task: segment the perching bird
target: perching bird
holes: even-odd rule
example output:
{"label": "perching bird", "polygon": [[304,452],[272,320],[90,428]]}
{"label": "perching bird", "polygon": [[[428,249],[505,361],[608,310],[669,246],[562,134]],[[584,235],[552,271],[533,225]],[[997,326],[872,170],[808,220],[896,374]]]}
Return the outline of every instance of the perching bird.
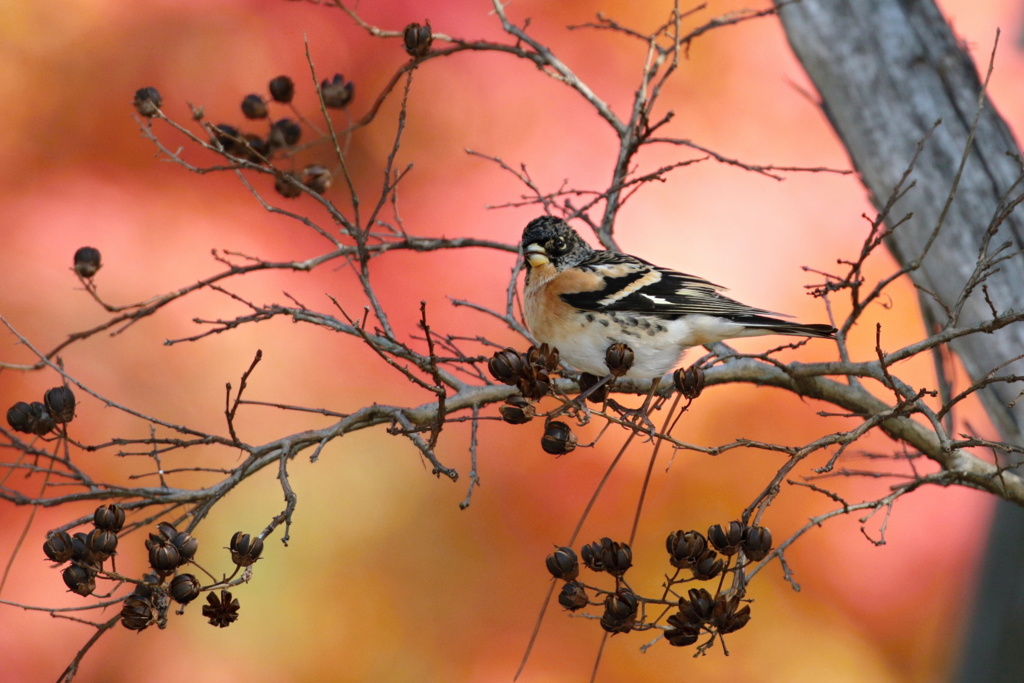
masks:
{"label": "perching bird", "polygon": [[605,359],[609,345],[625,342],[633,351],[636,360],[626,376],[638,378],[660,378],[675,367],[686,348],[732,338],[774,334],[826,338],[832,338],[837,330],[829,324],[798,324],[773,317],[771,312],[745,305],[719,293],[723,288],[700,278],[650,264],[642,259],[623,253],[593,250],[565,221],[551,216],[542,216],[528,223],[523,233],[521,248],[527,264],[524,311],[527,326],[538,341],[558,348],[562,360],[579,370],[603,377],[609,372]]}

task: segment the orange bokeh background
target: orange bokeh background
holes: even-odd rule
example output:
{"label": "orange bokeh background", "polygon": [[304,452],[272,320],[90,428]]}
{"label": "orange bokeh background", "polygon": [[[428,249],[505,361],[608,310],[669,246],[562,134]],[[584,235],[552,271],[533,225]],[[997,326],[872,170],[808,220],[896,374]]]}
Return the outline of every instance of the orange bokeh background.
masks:
{"label": "orange bokeh background", "polygon": [[[0,315],[41,350],[106,319],[69,272],[73,252],[87,243],[103,251],[99,290],[107,301],[126,304],[186,285],[220,270],[211,248],[278,260],[307,258],[328,249],[323,239],[294,221],[266,213],[232,173],[198,176],[161,159],[132,118],[131,97],[144,84],[160,90],[168,116],[187,124],[189,103],[204,107],[211,121],[242,122],[237,102],[282,72],[296,78],[298,109],[315,114],[304,39],[321,78],[339,71],[356,82],[355,117],[406,58],[397,40],[374,40],[337,9],[281,0],[128,3],[76,0],[61,5],[5,2],[0,87],[4,103]],[[540,426],[484,422],[480,429],[479,486],[462,512],[470,466],[468,425],[446,428],[438,456],[465,476],[456,484],[432,477],[409,442],[374,428],[331,442],[314,465],[304,452],[289,467],[298,502],[288,547],[272,536],[250,584],[237,589],[242,618],[228,629],[212,629],[193,606],[164,631],[112,631],[85,657],[79,681],[508,681],[515,672],[549,581],[542,563],[552,544],[565,542],[615,451],[617,435],[557,460],[537,448]],[[810,532],[787,555],[801,590],[795,593],[774,564],[753,583],[752,623],[729,638],[730,657],[717,648],[701,659],[662,643],[641,654],[649,633],[613,637],[606,646],[599,681],[940,681],[954,664],[992,504],[986,495],[957,489],[919,490],[894,506],[882,547],[866,540],[854,515]],[[416,73],[399,165],[415,164],[400,190],[401,217],[412,235],[472,236],[513,243],[537,208],[487,209],[519,198],[523,190],[511,176],[465,149],[524,163],[540,188],[601,187],[610,177],[616,139],[569,89],[503,54],[461,54],[430,62]],[[629,251],[727,285],[737,299],[816,322],[827,316],[821,302],[802,294],[818,278],[800,266],[831,272],[860,249],[872,211],[854,175],[791,174],[782,182],[707,160],[646,187],[625,206],[617,226],[619,244]],[[224,383],[236,384],[258,348],[265,354],[247,389],[250,399],[350,412],[373,402],[412,406],[432,400],[350,338],[279,321],[250,325],[194,343],[162,344],[202,331],[193,321],[244,314],[244,307],[220,294],[203,291],[112,337],[96,336],[61,354],[68,371],[103,396],[171,422],[224,433]],[[769,18],[715,31],[695,42],[662,97],[677,116],[664,131],[749,163],[844,168],[849,160],[806,92],[810,88],[775,19]],[[666,568],[663,544],[667,532],[733,520],[779,468],[783,457],[740,448],[714,458],[684,453],[656,468],[635,548],[634,584],[656,592]],[[400,335],[415,334],[419,302],[425,299],[434,329],[526,346],[483,314],[449,305],[450,297],[501,309],[514,256],[494,251],[463,250],[431,255],[391,253],[374,261],[371,275]],[[643,62],[642,44],[615,34],[565,28],[603,13],[643,32],[667,17],[668,3],[516,1],[507,8],[624,117]],[[816,417],[820,407],[769,389],[713,387],[689,410],[676,436],[707,446],[745,438],[801,443],[847,424]],[[1004,32],[990,94],[1012,129],[1024,122],[1019,3],[947,0],[941,6],[980,63],[987,61],[997,26]],[[4,605],[0,628],[4,681],[54,680],[91,632],[89,627]],[[199,560],[213,572],[231,570],[224,547],[234,530],[258,533],[284,504],[272,467],[235,489],[199,528]],[[601,636],[596,623],[567,617],[556,605],[549,612],[523,681],[587,680]],[[38,550],[46,531],[94,508],[86,504],[37,513],[0,598],[37,607],[76,603]],[[361,2],[364,20],[392,31],[428,17],[436,32],[468,38],[502,38],[488,2]],[[284,291],[313,309],[331,311],[330,295],[360,314],[363,301],[350,269],[331,264],[310,274],[259,273],[229,286],[257,303],[284,301]],[[641,448],[617,468],[581,539],[627,536],[649,450]],[[901,282],[850,336],[854,358],[872,358],[876,320],[891,351],[921,336],[913,289]],[[350,157],[359,190],[371,204],[395,133],[396,101],[390,101],[375,124],[357,134]],[[146,425],[83,395],[73,428],[76,438],[96,444],[117,436],[146,438]],[[332,422],[326,418],[247,406],[237,421],[240,438],[255,444]],[[781,540],[832,505],[819,494],[787,488],[763,520]],[[53,372],[0,372],[0,405],[33,398],[60,381]],[[122,481],[147,463],[106,452],[74,455],[97,477]],[[5,561],[29,519],[30,509],[4,504],[0,536]],[[666,146],[640,157],[647,169],[701,155]],[[830,480],[851,502],[878,493],[885,483]],[[0,361],[32,362],[33,354],[5,330]],[[921,361],[897,368],[913,387],[931,385],[931,364]],[[829,360],[831,345],[816,341],[785,358]],[[322,209],[304,197],[284,205],[331,226]],[[740,2],[711,2],[693,23],[743,7]],[[233,467],[235,453],[205,451],[208,467]],[[974,405],[960,418],[990,436],[985,418]],[[894,266],[881,254],[870,264],[869,277],[885,276]],[[125,573],[144,560],[127,547],[118,562]],[[159,122],[152,130],[173,148],[184,142]],[[10,479],[12,489],[38,491],[38,481]],[[887,452],[893,445],[876,437],[863,448]],[[742,350],[767,349],[764,340],[745,340]],[[278,204],[266,177],[255,186]],[[346,206],[340,182],[327,196]],[[877,538],[882,513],[865,526]],[[855,452],[848,466],[867,466]]]}

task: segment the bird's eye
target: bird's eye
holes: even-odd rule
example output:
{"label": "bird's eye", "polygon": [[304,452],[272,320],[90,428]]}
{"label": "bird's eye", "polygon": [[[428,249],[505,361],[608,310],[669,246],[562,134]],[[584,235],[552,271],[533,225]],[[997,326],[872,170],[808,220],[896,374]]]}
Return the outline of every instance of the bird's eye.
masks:
{"label": "bird's eye", "polygon": [[562,237],[557,237],[553,240],[552,247],[552,252],[556,254],[560,254],[565,252],[567,247],[566,240]]}

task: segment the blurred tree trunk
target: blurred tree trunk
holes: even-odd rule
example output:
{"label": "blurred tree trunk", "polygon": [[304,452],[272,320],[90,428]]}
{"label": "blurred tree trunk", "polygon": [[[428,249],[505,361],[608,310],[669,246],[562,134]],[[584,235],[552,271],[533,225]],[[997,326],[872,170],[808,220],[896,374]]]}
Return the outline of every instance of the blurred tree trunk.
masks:
{"label": "blurred tree trunk", "polygon": [[[846,148],[875,206],[881,209],[907,167],[921,140],[928,139],[910,178],[917,185],[898,200],[889,216],[895,220],[913,214],[886,242],[901,265],[921,260],[911,278],[925,293],[920,298],[925,319],[931,325],[944,323],[982,256],[983,239],[990,226],[998,225],[986,251],[988,255],[1005,242],[1009,257],[987,281],[989,298],[997,311],[1024,310],[1024,224],[1023,209],[1012,211],[999,225],[994,219],[1021,199],[1019,150],[1007,126],[986,98],[970,153],[945,220],[940,219],[968,142],[982,88],[976,68],[932,0],[806,0],[781,7],[780,16],[789,41],[820,94],[823,110]],[[963,642],[959,681],[1024,681],[1024,659],[1019,650],[1024,638],[1024,511],[1003,502],[998,508],[976,597],[971,603],[971,631]],[[1005,363],[996,374],[1024,376],[1024,360],[1012,360],[1024,352],[1024,325],[1012,325],[992,335],[973,334],[951,344],[973,381]],[[993,383],[979,392],[985,408],[1005,441],[1024,445],[1024,399],[1015,403],[1020,383]],[[966,301],[958,327],[992,318],[992,310],[979,289]],[[941,220],[941,228],[926,255],[921,257]],[[928,136],[937,120],[942,123]]]}

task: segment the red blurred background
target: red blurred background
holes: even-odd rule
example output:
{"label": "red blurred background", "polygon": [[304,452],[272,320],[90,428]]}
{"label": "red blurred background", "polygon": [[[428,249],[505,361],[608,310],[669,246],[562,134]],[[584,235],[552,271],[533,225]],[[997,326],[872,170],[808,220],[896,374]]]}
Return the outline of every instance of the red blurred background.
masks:
{"label": "red blurred background", "polygon": [[[90,244],[104,253],[99,290],[109,302],[128,303],[183,286],[219,270],[209,250],[230,250],[274,260],[309,257],[327,249],[321,239],[295,221],[266,213],[232,174],[198,176],[158,158],[132,118],[131,97],[139,86],[157,87],[169,117],[187,123],[189,103],[204,107],[210,121],[240,122],[239,101],[278,74],[291,74],[298,84],[297,107],[315,113],[304,40],[321,78],[339,71],[356,82],[355,117],[406,57],[397,40],[373,40],[337,9],[296,2],[246,0],[132,3],[75,0],[59,5],[5,2],[0,80],[6,123],[0,130],[4,238],[0,256],[0,315],[42,350],[106,319],[68,271],[76,248]],[[242,618],[229,629],[213,629],[194,606],[162,631],[129,632],[117,626],[86,658],[78,680],[503,681],[514,673],[549,582],[542,561],[553,543],[564,543],[615,450],[615,437],[556,461],[536,447],[540,424],[518,427],[492,422],[481,426],[480,481],[468,510],[458,510],[468,485],[434,479],[409,443],[376,428],[332,442],[315,465],[302,453],[289,470],[299,500],[288,548],[271,538],[251,584],[237,589]],[[833,521],[799,541],[788,556],[801,590],[795,593],[775,565],[755,580],[751,625],[729,638],[730,657],[716,649],[701,659],[662,643],[641,654],[646,635],[615,636],[607,645],[599,680],[940,681],[953,663],[992,504],[983,494],[950,489],[917,491],[895,505],[883,547],[865,540],[856,517]],[[416,73],[400,164],[415,164],[399,193],[402,218],[413,235],[483,237],[513,243],[536,209],[487,209],[519,198],[523,190],[509,175],[464,150],[473,149],[526,167],[541,188],[600,187],[609,179],[616,144],[610,130],[564,86],[503,54],[462,54],[429,63]],[[854,175],[792,174],[783,182],[705,161],[644,189],[627,206],[616,229],[623,249],[728,285],[737,299],[814,322],[826,319],[821,303],[802,294],[818,278],[800,266],[833,271],[860,248],[872,212]],[[182,300],[115,337],[97,336],[61,354],[68,371],[104,396],[171,421],[223,433],[223,394],[262,348],[265,358],[250,382],[248,398],[349,412],[372,402],[414,405],[431,400],[349,338],[275,321],[172,347],[162,341],[198,333],[194,319],[238,315],[243,307],[213,292]],[[713,32],[695,42],[663,97],[676,116],[666,132],[754,164],[846,167],[846,154],[805,92],[810,86],[770,17]],[[680,454],[669,469],[657,467],[636,544],[634,582],[655,591],[665,570],[663,539],[669,531],[733,520],[782,463],[781,456],[735,449],[717,458]],[[412,335],[423,298],[435,328],[523,347],[523,340],[480,314],[449,306],[449,297],[502,308],[512,254],[464,250],[434,255],[390,254],[373,262],[376,286],[399,331]],[[668,3],[522,1],[507,7],[623,116],[643,66],[642,44],[611,33],[565,29],[603,13],[643,32],[666,18]],[[843,426],[815,416],[820,408],[772,390],[740,386],[709,389],[675,432],[687,442],[710,445],[746,438],[798,443]],[[1024,119],[1019,2],[947,0],[940,4],[979,62],[987,61],[997,26],[1004,32],[990,94],[1012,128]],[[7,681],[54,680],[92,631],[87,627],[7,605],[0,620],[0,652]],[[212,571],[230,571],[224,547],[233,531],[259,532],[284,504],[274,472],[267,471],[236,489],[199,528],[200,560]],[[551,608],[523,681],[586,680],[601,637],[597,624],[567,616]],[[469,38],[501,38],[487,2],[360,2],[363,19],[391,31],[428,18],[436,32]],[[94,507],[40,511],[0,598],[39,607],[74,603],[38,549],[46,531]],[[349,269],[327,267],[311,274],[259,273],[232,287],[258,303],[281,300],[284,290],[313,309],[330,310],[329,294],[359,310],[360,293]],[[580,539],[627,536],[648,451],[641,449],[618,468]],[[874,322],[883,322],[884,346],[893,350],[922,334],[913,291],[903,282],[850,336],[855,357],[873,356]],[[394,101],[354,141],[350,159],[361,191],[372,197],[395,133]],[[84,398],[73,427],[84,442],[146,435],[145,424]],[[763,520],[779,540],[831,506],[823,497],[796,489],[785,491]],[[330,421],[248,407],[238,420],[240,437],[253,444]],[[0,372],[0,405],[31,399],[60,381],[53,373]],[[441,459],[468,474],[468,428],[452,426],[442,437]],[[141,464],[107,454],[81,454],[96,477],[122,479]],[[0,539],[6,560],[31,512],[5,504]],[[4,331],[2,361],[31,362],[32,354]],[[666,147],[641,158],[650,169],[686,157],[686,151]],[[831,481],[852,501],[882,489],[857,481]],[[898,369],[916,387],[931,382],[928,363]],[[818,341],[790,358],[830,359],[830,345]],[[713,2],[693,23],[743,7],[739,2]],[[329,223],[311,199],[301,198],[286,206]],[[961,417],[983,432],[988,424],[975,407]],[[209,467],[232,467],[235,455],[218,450]],[[868,275],[886,275],[894,265],[880,255]],[[153,130],[174,148],[182,141],[158,123]],[[766,349],[764,340],[746,340],[742,350]],[[277,202],[265,177],[256,186]],[[876,438],[863,449],[892,450]],[[877,536],[881,515],[866,526]]]}

